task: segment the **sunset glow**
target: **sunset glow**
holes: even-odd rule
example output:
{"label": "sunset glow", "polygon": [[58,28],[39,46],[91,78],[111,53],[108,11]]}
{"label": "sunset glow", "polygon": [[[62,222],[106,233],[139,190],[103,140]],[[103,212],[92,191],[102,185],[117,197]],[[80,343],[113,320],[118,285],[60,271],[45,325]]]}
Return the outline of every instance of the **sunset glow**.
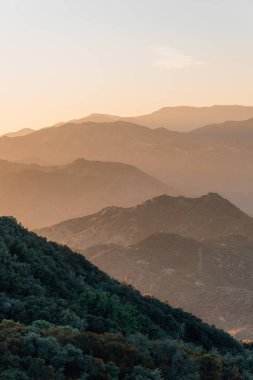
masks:
{"label": "sunset glow", "polygon": [[1,103],[0,126],[0,133],[23,128],[38,128],[51,125],[58,122],[82,117],[94,112],[107,113],[126,116],[148,113],[164,106],[189,105],[238,104],[253,105],[253,81],[251,73],[253,62],[252,42],[253,26],[253,2],[249,0],[181,0],[175,1],[155,0],[106,0],[34,0],[0,0],[0,35],[1,47],[0,58],[1,72],[0,99]]}

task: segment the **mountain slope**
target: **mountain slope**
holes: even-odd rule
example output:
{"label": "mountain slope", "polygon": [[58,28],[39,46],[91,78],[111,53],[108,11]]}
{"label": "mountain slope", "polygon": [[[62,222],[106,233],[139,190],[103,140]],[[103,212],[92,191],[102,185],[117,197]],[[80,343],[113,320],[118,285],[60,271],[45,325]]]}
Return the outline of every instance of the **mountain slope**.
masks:
{"label": "mountain slope", "polygon": [[[66,247],[61,247],[54,243],[48,243],[43,239],[25,230],[11,218],[0,218],[0,255],[1,265],[0,288],[0,315],[5,321],[0,325],[1,355],[0,365],[2,378],[17,378],[26,380],[30,378],[51,379],[57,378],[66,379],[130,379],[143,378],[158,379],[174,377],[179,379],[202,379],[212,378],[250,379],[250,352],[244,350],[241,344],[223,332],[205,324],[191,315],[162,303],[150,297],[142,297],[137,291],[116,282],[88,262],[81,256],[72,252]],[[214,347],[216,351],[206,352]],[[13,319],[16,323],[7,320]]]}
{"label": "mountain slope", "polygon": [[38,165],[32,165],[34,164],[28,165],[30,166],[20,163],[11,162],[4,160],[0,160],[0,179],[9,174],[16,173],[20,172],[28,168],[34,168]]}
{"label": "mountain slope", "polygon": [[4,179],[8,175],[22,172],[26,170],[36,170],[45,172],[49,172],[55,169],[57,169],[57,166],[44,166],[36,164],[27,164],[19,163],[3,160],[0,159],[0,179]]}
{"label": "mountain slope", "polygon": [[252,319],[253,297],[252,272],[253,268],[253,240],[238,235],[234,235],[200,242],[196,240],[173,234],[163,233],[157,233],[127,248],[110,244],[91,247],[84,251],[84,255],[100,268],[118,280],[131,284],[144,293],[148,293],[163,300],[167,300],[173,307],[180,307],[196,315],[205,321],[224,329],[243,339],[253,339],[252,331],[253,327]]}
{"label": "mountain slope", "polygon": [[234,149],[252,149],[253,147],[252,139],[253,135],[253,127],[252,118],[247,120],[239,122],[233,121],[227,121],[223,123],[219,124],[211,124],[194,130],[189,133],[189,136],[191,136],[195,139],[201,139],[202,142],[207,141],[210,143],[217,145],[219,144],[222,145],[227,144],[227,146],[234,147]]}
{"label": "mountain slope", "polygon": [[[90,122],[78,124],[70,123],[65,124],[59,127],[44,128],[29,135],[13,139],[6,137],[0,137],[0,158],[15,161],[30,161],[30,158],[35,157],[40,160],[48,160],[49,163],[55,163],[59,164],[66,163],[75,159],[84,158],[93,160],[94,156],[96,160],[119,161],[130,153],[137,155],[137,149],[147,149],[154,144],[164,142],[164,139],[170,139],[178,134],[164,129],[158,130],[153,130],[135,124],[119,121],[108,123],[98,123]],[[119,157],[116,160],[112,157]]]}
{"label": "mountain slope", "polygon": [[54,226],[39,230],[39,233],[51,239],[68,245],[77,250],[83,250],[89,246],[99,244],[109,243],[127,246],[135,243],[147,237],[151,234],[158,232],[167,232],[174,233],[198,239],[205,239],[230,234],[239,234],[247,236],[253,236],[253,220],[248,216],[228,201],[217,194],[210,193],[206,195],[198,198],[175,197],[163,195],[147,201],[135,207],[129,208],[124,208],[110,207],[99,212],[93,215],[66,221]]}
{"label": "mountain slope", "polygon": [[14,132],[12,132],[8,133],[3,136],[10,137],[18,137],[27,135],[33,132],[34,132],[34,130],[29,128],[25,128],[18,131]]}
{"label": "mountain slope", "polygon": [[206,321],[232,332],[243,338],[253,338],[252,329],[253,288],[252,283],[253,257],[253,219],[219,195],[213,193],[197,198],[160,196],[131,208],[110,207],[92,215],[63,222],[57,225],[37,231],[49,239],[65,244],[82,253],[100,268],[119,280],[133,285],[144,293],[149,293],[177,307],[181,307],[197,315]]}
{"label": "mountain slope", "polygon": [[[19,165],[2,162],[2,179],[0,191],[0,215],[12,215],[18,218],[27,226],[36,228],[59,222],[65,219],[91,213],[112,204],[124,206],[129,206],[155,195],[170,191],[168,187],[155,179],[149,176],[132,166],[117,163],[95,162],[80,159],[68,165],[60,167],[48,167]],[[1,177],[1,164],[0,166],[0,179]]]}

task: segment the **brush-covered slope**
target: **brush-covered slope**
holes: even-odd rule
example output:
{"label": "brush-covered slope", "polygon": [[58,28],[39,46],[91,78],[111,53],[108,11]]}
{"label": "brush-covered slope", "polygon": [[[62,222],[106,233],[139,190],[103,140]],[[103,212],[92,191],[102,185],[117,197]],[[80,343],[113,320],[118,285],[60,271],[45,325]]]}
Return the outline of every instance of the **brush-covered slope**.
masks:
{"label": "brush-covered slope", "polygon": [[0,162],[0,176],[1,180],[0,195],[0,215],[12,215],[18,218],[27,226],[37,228],[59,222],[66,219],[96,212],[103,207],[113,204],[124,206],[130,206],[153,195],[169,192],[169,187],[132,166],[118,163],[94,162],[81,159],[68,165],[60,167],[42,167]]}
{"label": "brush-covered slope", "polygon": [[108,379],[203,379],[225,378],[233,380],[242,379],[250,379],[252,356],[239,343],[223,332],[207,325],[191,315],[162,303],[152,297],[144,297],[131,288],[118,283],[92,265],[83,257],[70,251],[67,247],[61,247],[25,230],[11,218],[0,218],[0,255],[1,265],[0,288],[0,319],[4,321],[0,326],[0,369],[2,379]]}
{"label": "brush-covered slope", "polygon": [[252,320],[253,300],[253,286],[252,282],[253,262],[253,241],[245,237],[234,235],[201,241],[183,237],[179,235],[164,233],[156,233],[128,248],[107,244],[88,248],[84,253],[94,264],[118,280],[131,284],[144,293],[148,293],[161,299],[176,307],[180,307],[196,315],[207,322],[224,329],[242,339],[253,339],[253,324]]}
{"label": "brush-covered slope", "polygon": [[133,244],[147,237],[151,234],[158,232],[167,232],[174,233],[198,239],[205,239],[228,234],[240,234],[248,236],[253,236],[253,220],[239,209],[224,198],[213,192],[198,198],[174,197],[166,195],[159,196],[145,202],[135,207],[127,208],[109,207],[93,215],[66,221],[54,226],[39,230],[39,233],[51,239],[68,245],[80,251],[92,245],[98,244],[111,243],[126,246]]}

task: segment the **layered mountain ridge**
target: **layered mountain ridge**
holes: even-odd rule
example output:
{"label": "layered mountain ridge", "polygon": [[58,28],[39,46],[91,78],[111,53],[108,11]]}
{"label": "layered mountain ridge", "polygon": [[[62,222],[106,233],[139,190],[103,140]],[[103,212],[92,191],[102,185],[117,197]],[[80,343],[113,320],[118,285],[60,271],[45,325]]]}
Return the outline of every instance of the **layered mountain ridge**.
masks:
{"label": "layered mountain ridge", "polygon": [[207,124],[220,123],[230,120],[239,121],[248,119],[253,117],[253,107],[236,105],[216,105],[208,107],[192,107],[188,106],[164,107],[149,114],[131,117],[126,117],[95,113],[83,118],[70,121],[74,123],[82,123],[91,121],[101,123],[99,122],[125,121],[153,128],[158,128],[163,127],[172,130],[179,131],[189,131],[196,128],[201,127]]}
{"label": "layered mountain ridge", "polygon": [[175,307],[180,307],[195,314],[204,320],[234,334],[239,338],[253,338],[252,331],[251,312],[253,305],[252,271],[253,267],[253,219],[218,194],[210,193],[198,198],[175,197],[164,195],[156,197],[132,208],[124,208],[112,207],[104,209],[93,215],[67,221],[51,227],[37,231],[49,239],[68,245],[83,254],[96,265],[120,281],[132,284],[142,292],[154,295],[162,300],[166,300]]}
{"label": "layered mountain ridge", "polygon": [[165,195],[159,196],[131,208],[108,207],[95,214],[71,220],[66,221],[54,226],[39,230],[40,233],[53,240],[59,241],[79,250],[84,249],[92,245],[108,243],[118,244],[128,246],[148,237],[151,234],[158,232],[167,232],[174,233],[200,240],[230,234],[238,234],[246,236],[253,236],[253,219],[247,215],[231,203],[216,193],[211,193],[197,198],[189,198],[181,196],[176,197]]}
{"label": "layered mountain ridge", "polygon": [[63,165],[80,158],[99,161],[113,161],[133,165],[161,181],[177,189],[179,193],[191,196],[196,196],[210,191],[219,193],[230,200],[248,213],[253,213],[253,194],[251,190],[253,186],[252,166],[253,162],[253,118],[246,121],[228,122],[218,125],[211,125],[188,133],[173,132],[163,128],[153,129],[123,121],[100,123],[89,122],[83,123],[68,123],[61,126],[42,129],[26,136],[13,138],[4,137],[0,138],[0,158],[17,162],[46,164],[51,165]]}
{"label": "layered mountain ridge", "polygon": [[70,164],[62,166],[46,166],[18,164],[0,161],[0,177],[2,181],[0,191],[0,214],[15,216],[27,226],[37,228],[59,222],[65,219],[91,213],[112,204],[128,206],[149,198],[150,196],[172,191],[169,187],[134,167],[126,164],[107,162],[97,162],[80,159]]}

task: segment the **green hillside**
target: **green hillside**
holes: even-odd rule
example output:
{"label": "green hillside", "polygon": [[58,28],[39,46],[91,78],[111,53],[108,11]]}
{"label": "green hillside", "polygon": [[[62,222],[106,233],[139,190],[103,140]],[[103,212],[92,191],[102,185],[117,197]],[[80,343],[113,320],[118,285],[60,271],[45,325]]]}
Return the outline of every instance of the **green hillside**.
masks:
{"label": "green hillside", "polygon": [[120,284],[88,262],[85,258],[65,247],[48,242],[18,225],[14,219],[4,217],[0,219],[0,319],[0,379],[156,379],[211,379],[253,379],[253,355],[240,344],[227,334],[203,323],[192,315],[171,307],[151,297],[144,297],[133,288]]}

